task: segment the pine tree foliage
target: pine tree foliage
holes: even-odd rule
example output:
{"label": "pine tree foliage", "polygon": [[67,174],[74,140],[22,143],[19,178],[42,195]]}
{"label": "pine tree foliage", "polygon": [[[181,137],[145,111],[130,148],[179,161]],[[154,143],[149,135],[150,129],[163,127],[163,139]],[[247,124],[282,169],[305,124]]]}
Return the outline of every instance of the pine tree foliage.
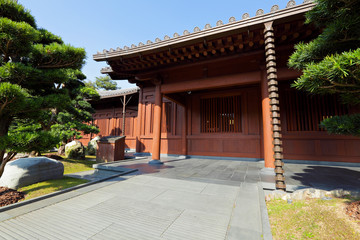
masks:
{"label": "pine tree foliage", "polygon": [[[308,43],[300,43],[295,46],[295,51],[291,56],[288,63],[290,67],[303,71],[303,75],[294,82],[293,86],[300,90],[305,90],[311,93],[318,94],[338,94],[344,104],[360,104],[360,4],[360,0],[316,0],[317,5],[310,11],[306,15],[306,23],[311,23],[324,31],[315,39]],[[330,118],[321,124],[331,133],[360,136],[359,131],[354,130],[353,126],[359,126],[360,117],[355,115],[351,117],[347,116],[342,116]]]}
{"label": "pine tree foliage", "polygon": [[11,0],[0,0],[0,178],[3,172],[6,163],[19,152],[39,152],[47,150],[62,141],[80,137],[80,131],[87,133],[98,132],[98,129],[90,124],[92,120],[91,113],[94,111],[91,106],[85,99],[98,98],[97,92],[90,88],[86,87],[83,81],[86,77],[81,71],[86,54],[83,48],[77,48],[64,43],[61,38],[44,29],[37,28],[34,17],[21,5]]}
{"label": "pine tree foliage", "polygon": [[87,86],[94,89],[99,90],[103,89],[106,90],[114,90],[119,89],[117,86],[116,82],[112,80],[109,76],[103,76],[99,77],[96,77],[96,78],[95,82],[91,81],[88,81],[84,84]]}

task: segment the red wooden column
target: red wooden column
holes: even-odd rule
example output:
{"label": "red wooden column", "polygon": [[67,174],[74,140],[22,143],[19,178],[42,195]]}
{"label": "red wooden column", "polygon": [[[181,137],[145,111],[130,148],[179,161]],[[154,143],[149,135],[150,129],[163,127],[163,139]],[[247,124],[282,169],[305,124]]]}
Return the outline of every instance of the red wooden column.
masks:
{"label": "red wooden column", "polygon": [[139,94],[138,111],[137,120],[136,137],[136,152],[141,152],[141,138],[140,140],[142,125],[141,127],[142,117],[142,111],[143,91],[142,87],[138,86],[140,87]]}
{"label": "red wooden column", "polygon": [[274,162],[275,162],[274,154],[273,147],[274,149],[273,142],[273,133],[271,121],[272,121],[271,114],[270,102],[268,88],[268,82],[266,72],[265,74],[262,70],[261,87],[262,107],[262,111],[263,133],[263,140],[265,168],[275,168]]}
{"label": "red wooden column", "polygon": [[188,112],[187,105],[187,101],[183,107],[184,111],[183,116],[182,135],[182,154],[186,156],[187,154],[187,124],[187,110]]}
{"label": "red wooden column", "polygon": [[[285,179],[284,175],[283,162],[281,134],[280,112],[279,101],[279,96],[277,76],[276,58],[275,47],[275,42],[273,26],[273,21],[264,24],[265,51],[266,63],[266,67],[268,90],[269,102],[270,106],[265,107],[266,109],[270,107],[273,144],[274,146],[272,150],[274,161],[272,160],[275,167],[275,177],[276,189],[286,190]],[[265,144],[265,134],[264,135],[264,146]],[[265,90],[265,82],[263,87]],[[265,127],[263,132],[265,133]],[[266,153],[264,151],[264,156]],[[267,124],[268,122],[264,123]]]}
{"label": "red wooden column", "polygon": [[155,94],[154,115],[153,136],[152,157],[152,161],[149,162],[149,164],[163,164],[160,160],[160,156],[161,136],[161,128],[162,108],[162,98],[161,87],[161,83],[158,79],[157,81],[154,81],[155,85]]}

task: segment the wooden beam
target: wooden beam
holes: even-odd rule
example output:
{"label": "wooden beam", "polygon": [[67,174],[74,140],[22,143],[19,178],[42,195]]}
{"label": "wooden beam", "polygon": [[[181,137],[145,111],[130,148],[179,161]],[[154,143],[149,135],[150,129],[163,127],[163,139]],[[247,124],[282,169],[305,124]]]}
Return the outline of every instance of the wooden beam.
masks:
{"label": "wooden beam", "polygon": [[163,84],[161,88],[162,93],[166,94],[180,92],[184,92],[197,90],[215,88],[231,86],[242,85],[256,83],[260,82],[261,76],[259,70],[255,72],[241,73],[239,74],[208,78],[204,79],[198,79],[194,80]]}
{"label": "wooden beam", "polygon": [[175,103],[184,107],[186,104],[185,98],[182,97],[176,94],[164,94],[164,97],[173,102],[175,102]]}

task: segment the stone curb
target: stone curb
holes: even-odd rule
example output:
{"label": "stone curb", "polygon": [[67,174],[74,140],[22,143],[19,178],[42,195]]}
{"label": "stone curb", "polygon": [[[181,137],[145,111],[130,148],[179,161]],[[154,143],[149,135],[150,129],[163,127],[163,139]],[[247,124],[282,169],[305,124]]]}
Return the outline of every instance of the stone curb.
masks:
{"label": "stone curb", "polygon": [[[36,202],[47,199],[53,197],[82,188],[101,182],[114,178],[131,173],[139,170],[137,169],[127,169],[129,170],[118,174],[107,177],[99,180],[91,181],[87,183],[81,184],[76,186],[61,190],[41,196],[31,199],[20,202],[5,206],[1,207],[0,208],[0,213],[16,208],[30,204]],[[71,198],[82,194],[84,193],[81,193],[71,197]]]}
{"label": "stone curb", "polygon": [[259,197],[260,211],[262,227],[263,239],[266,240],[273,240],[269,218],[267,209],[265,201],[265,196],[262,185],[259,181],[258,185]]}

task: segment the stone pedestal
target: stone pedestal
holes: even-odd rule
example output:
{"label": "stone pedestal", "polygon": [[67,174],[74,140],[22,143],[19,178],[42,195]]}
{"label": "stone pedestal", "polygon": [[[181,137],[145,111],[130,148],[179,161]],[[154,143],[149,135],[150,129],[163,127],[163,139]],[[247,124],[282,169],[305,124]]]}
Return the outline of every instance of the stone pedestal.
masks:
{"label": "stone pedestal", "polygon": [[96,161],[99,162],[111,162],[115,161],[124,160],[125,159],[124,155],[125,151],[125,136],[106,136],[97,141],[98,145],[97,148]]}

